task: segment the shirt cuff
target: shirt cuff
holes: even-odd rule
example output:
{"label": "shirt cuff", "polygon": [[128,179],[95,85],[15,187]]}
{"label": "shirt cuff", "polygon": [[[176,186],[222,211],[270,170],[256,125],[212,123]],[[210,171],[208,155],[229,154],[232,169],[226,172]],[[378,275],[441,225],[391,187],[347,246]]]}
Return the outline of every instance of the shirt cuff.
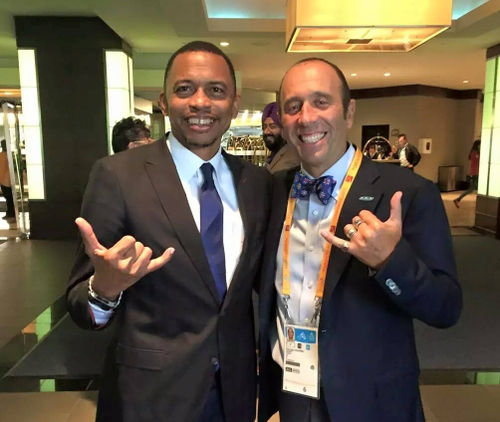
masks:
{"label": "shirt cuff", "polygon": [[108,323],[112,316],[114,311],[110,310],[106,311],[93,304],[89,302],[89,307],[92,313],[94,322],[98,326],[104,325]]}

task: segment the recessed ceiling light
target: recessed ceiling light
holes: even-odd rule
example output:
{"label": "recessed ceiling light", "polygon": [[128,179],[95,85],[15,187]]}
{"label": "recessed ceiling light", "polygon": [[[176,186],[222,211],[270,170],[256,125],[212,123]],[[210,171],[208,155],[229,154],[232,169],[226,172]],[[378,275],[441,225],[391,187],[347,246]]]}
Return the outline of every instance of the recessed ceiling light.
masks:
{"label": "recessed ceiling light", "polygon": [[468,84],[469,82],[469,80],[463,80],[464,85],[465,84]]}
{"label": "recessed ceiling light", "polygon": [[352,78],[353,77],[356,77],[357,75],[357,73],[351,73]]}
{"label": "recessed ceiling light", "polygon": [[387,77],[391,76],[391,73],[389,72],[387,72],[383,74],[385,75],[383,76]]}
{"label": "recessed ceiling light", "polygon": [[224,42],[220,42],[220,46],[225,47],[229,46],[230,45],[229,42],[228,42],[222,41]]}

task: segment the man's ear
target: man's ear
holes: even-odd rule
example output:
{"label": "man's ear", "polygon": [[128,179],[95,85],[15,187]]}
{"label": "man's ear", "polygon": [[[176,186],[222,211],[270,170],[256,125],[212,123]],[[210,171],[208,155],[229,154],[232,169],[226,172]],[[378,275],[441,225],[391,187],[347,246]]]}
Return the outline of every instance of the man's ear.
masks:
{"label": "man's ear", "polygon": [[166,96],[164,92],[161,92],[159,99],[159,104],[161,109],[164,116],[168,116],[168,105]]}
{"label": "man's ear", "polygon": [[351,128],[353,124],[356,106],[355,101],[354,99],[351,99],[348,106],[347,111],[346,117],[347,125],[349,129]]}

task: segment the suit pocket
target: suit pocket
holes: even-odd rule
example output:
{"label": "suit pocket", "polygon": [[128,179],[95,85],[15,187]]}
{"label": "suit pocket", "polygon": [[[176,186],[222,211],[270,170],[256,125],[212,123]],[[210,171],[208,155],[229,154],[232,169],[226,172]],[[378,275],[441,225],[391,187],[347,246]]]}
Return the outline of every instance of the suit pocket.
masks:
{"label": "suit pocket", "polygon": [[151,349],[145,349],[128,346],[119,343],[116,348],[116,362],[121,365],[137,368],[144,369],[154,370],[158,371],[162,369],[165,361],[165,352],[161,350]]}

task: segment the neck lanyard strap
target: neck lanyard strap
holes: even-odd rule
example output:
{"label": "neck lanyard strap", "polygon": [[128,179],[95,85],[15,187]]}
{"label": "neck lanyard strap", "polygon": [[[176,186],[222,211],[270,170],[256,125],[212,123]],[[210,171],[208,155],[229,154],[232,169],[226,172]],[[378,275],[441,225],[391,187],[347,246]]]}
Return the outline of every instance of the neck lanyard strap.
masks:
{"label": "neck lanyard strap", "polygon": [[[290,234],[296,202],[296,198],[289,196],[285,221],[283,245],[282,290],[282,295],[286,297],[290,297],[291,290],[290,283]],[[352,185],[362,162],[362,155],[361,151],[358,147],[343,182],[339,192],[337,201],[329,229],[330,233],[335,233],[338,222],[345,200]],[[322,300],[323,296],[324,288],[331,250],[331,243],[325,241],[325,245],[321,264],[318,277],[316,295],[316,302]]]}

